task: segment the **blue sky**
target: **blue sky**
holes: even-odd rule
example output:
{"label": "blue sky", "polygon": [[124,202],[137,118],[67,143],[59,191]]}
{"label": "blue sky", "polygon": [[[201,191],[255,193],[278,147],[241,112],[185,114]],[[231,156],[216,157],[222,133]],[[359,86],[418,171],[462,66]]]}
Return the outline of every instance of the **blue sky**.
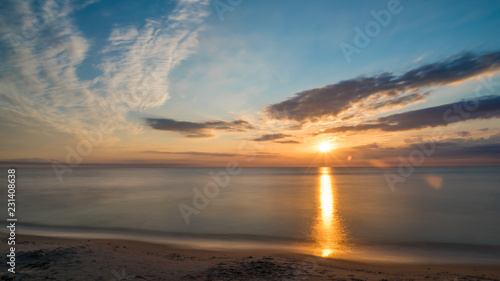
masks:
{"label": "blue sky", "polygon": [[[179,1],[96,1],[38,0],[3,2],[0,13],[2,70],[0,74],[0,129],[5,132],[0,151],[0,159],[7,161],[65,162],[69,147],[76,148],[90,131],[99,131],[104,119],[114,126],[98,143],[92,145],[92,152],[82,156],[82,163],[128,162],[153,162],[192,165],[222,164],[228,159],[204,157],[189,152],[238,154],[237,148],[241,142],[254,140],[265,135],[275,135],[267,141],[253,141],[266,146],[262,150],[262,160],[253,165],[310,165],[316,156],[314,148],[318,142],[326,141],[338,148],[338,157],[343,159],[352,154],[351,148],[375,143],[378,148],[406,150],[410,139],[426,140],[434,126],[405,128],[401,135],[371,130],[357,137],[347,132],[322,134],[331,127],[342,127],[381,121],[376,118],[453,103],[469,98],[485,78],[498,82],[498,61],[480,57],[499,52],[500,1],[308,1],[187,0]],[[364,99],[352,100],[332,113],[326,105],[339,103],[349,92],[338,94],[341,81],[357,81],[389,72],[394,78],[424,66],[452,61],[466,54],[481,61],[480,69],[466,77],[415,85],[410,83],[394,96],[385,92],[367,94]],[[500,133],[497,118],[479,114],[475,120],[462,120],[463,126],[457,130],[446,124],[441,124],[447,131],[447,142],[455,141],[467,146],[497,144],[495,134]],[[355,46],[356,27],[366,32],[366,27],[376,22],[373,13],[390,13],[390,18],[370,41],[347,59],[341,48],[342,43]],[[324,107],[305,103],[295,109],[306,108],[310,114],[304,118],[278,104],[294,103],[292,96],[305,92],[310,93],[329,85],[335,85],[325,95]],[[367,151],[360,154],[358,165],[371,165],[371,161],[393,163],[382,154]],[[393,100],[390,106],[376,108],[363,105],[412,95],[403,102]],[[288,118],[279,118],[270,108],[281,108]],[[230,7],[220,17],[215,7]],[[471,133],[457,140],[454,134],[463,131]],[[450,64],[439,69],[444,73],[455,66]],[[342,115],[355,115],[353,119],[342,119]],[[500,95],[496,88],[487,95]],[[290,126],[301,126],[301,130],[291,130]],[[475,155],[477,164],[482,156]],[[438,158],[435,163],[447,162]],[[399,11],[392,14],[390,7]]]}

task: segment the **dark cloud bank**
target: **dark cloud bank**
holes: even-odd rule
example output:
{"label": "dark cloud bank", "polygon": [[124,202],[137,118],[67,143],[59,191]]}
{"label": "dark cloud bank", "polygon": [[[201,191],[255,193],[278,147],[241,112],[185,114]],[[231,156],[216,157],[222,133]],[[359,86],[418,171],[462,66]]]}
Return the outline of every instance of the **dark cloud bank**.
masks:
{"label": "dark cloud bank", "polygon": [[[497,163],[500,164],[500,143],[480,144],[467,144],[452,142],[437,142],[433,144],[432,152],[427,158],[431,164],[433,160],[442,159],[446,159],[450,160],[455,159],[489,159],[498,160]],[[347,154],[352,153],[356,159],[361,152],[362,158],[382,159],[387,158],[397,159],[399,156],[406,157],[414,150],[420,150],[420,147],[429,147],[429,143],[417,143],[398,147],[368,147],[360,149],[353,148],[344,152]]]}
{"label": "dark cloud bank", "polygon": [[264,109],[265,113],[272,118],[293,120],[301,122],[309,120],[313,121],[326,116],[337,116],[355,104],[363,101],[368,98],[379,99],[384,98],[394,98],[389,101],[384,101],[380,104],[375,103],[370,106],[376,109],[382,106],[402,104],[402,105],[420,100],[428,93],[418,93],[419,89],[432,86],[445,85],[453,83],[492,71],[500,70],[500,52],[492,52],[482,55],[476,55],[469,53],[456,57],[449,58],[444,61],[425,65],[411,70],[399,76],[389,72],[373,77],[362,77],[343,81],[320,88],[303,91],[284,101],[270,105]]}
{"label": "dark cloud bank", "polygon": [[487,119],[500,117],[500,96],[490,96],[482,99],[473,99],[432,107],[387,116],[375,119],[369,122],[350,126],[343,126],[325,129],[315,134],[337,133],[351,131],[363,131],[377,129],[384,131],[403,131],[415,129],[420,129],[428,127],[446,126],[451,123],[477,119]]}

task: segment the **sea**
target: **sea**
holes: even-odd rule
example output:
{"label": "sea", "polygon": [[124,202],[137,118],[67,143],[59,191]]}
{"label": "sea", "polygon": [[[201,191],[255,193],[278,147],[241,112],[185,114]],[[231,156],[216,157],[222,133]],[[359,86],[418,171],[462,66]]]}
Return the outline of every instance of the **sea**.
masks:
{"label": "sea", "polygon": [[[262,250],[291,251],[321,257],[370,262],[476,264],[500,264],[500,167],[419,167],[403,173],[396,168],[343,168],[331,167],[295,168],[258,168],[218,167],[212,168],[76,168],[59,179],[52,169],[20,168],[16,170],[16,205],[17,233],[58,237],[101,238],[122,239],[162,243],[200,249],[229,250]],[[4,187],[0,208],[7,211],[7,183]],[[8,169],[2,169],[6,180]]]}

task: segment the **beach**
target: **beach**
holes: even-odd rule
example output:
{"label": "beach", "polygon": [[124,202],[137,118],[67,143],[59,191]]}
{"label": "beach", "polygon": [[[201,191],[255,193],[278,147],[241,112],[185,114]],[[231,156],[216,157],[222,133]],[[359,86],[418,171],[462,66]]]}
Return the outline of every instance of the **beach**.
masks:
{"label": "beach", "polygon": [[[70,239],[22,235],[18,235],[16,243],[16,273],[3,272],[0,280],[379,280],[500,280],[500,267],[491,265],[439,264],[361,263],[294,253],[283,250],[237,250],[211,251],[133,241],[110,239]],[[2,246],[7,245],[6,238],[2,238]]]}

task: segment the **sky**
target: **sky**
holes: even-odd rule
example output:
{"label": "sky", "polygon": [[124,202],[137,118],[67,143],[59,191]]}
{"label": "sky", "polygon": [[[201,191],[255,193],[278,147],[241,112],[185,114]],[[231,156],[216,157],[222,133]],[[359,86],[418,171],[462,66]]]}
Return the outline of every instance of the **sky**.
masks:
{"label": "sky", "polygon": [[419,1],[415,0],[349,1],[306,1],[216,0],[138,1],[58,0],[10,1],[0,3],[0,166],[52,166],[72,168],[93,166],[184,167],[217,167],[236,162],[242,166],[354,167],[359,166],[387,167],[409,163],[414,166],[467,166],[500,165],[500,22],[500,1]]}

